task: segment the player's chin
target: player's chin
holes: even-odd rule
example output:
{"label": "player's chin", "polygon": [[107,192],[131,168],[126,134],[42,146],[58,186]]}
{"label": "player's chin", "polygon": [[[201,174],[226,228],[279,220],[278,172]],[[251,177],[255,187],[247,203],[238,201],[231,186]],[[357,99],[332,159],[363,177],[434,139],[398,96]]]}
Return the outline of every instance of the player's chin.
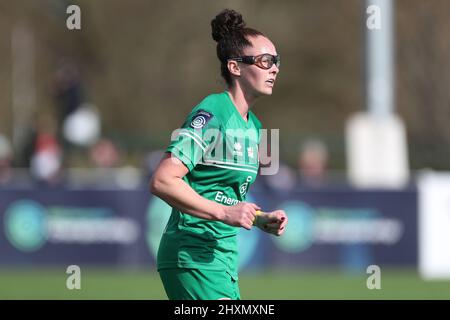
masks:
{"label": "player's chin", "polygon": [[265,83],[261,89],[259,90],[262,95],[268,95],[268,96],[272,95],[273,88],[274,87]]}

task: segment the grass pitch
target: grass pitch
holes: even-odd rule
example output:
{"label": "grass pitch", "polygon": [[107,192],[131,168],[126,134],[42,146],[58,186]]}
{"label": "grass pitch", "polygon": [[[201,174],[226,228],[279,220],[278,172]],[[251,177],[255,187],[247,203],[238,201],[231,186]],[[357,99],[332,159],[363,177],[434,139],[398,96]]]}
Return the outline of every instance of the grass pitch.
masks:
{"label": "grass pitch", "polygon": [[[286,299],[290,300],[313,299],[398,299],[402,300],[411,299],[450,299],[450,280],[442,281],[423,281],[414,269],[397,269],[381,270],[381,289],[368,289],[366,283],[369,274],[351,274],[340,272],[336,270],[290,270],[273,270],[254,272],[241,272],[239,281],[242,299],[248,300],[255,299],[273,300]],[[81,268],[81,290],[69,290],[66,286],[66,281],[69,276],[63,267],[46,268],[0,269],[0,299],[101,299],[144,299],[154,300],[167,299],[158,275],[154,270],[150,271],[88,267]]]}

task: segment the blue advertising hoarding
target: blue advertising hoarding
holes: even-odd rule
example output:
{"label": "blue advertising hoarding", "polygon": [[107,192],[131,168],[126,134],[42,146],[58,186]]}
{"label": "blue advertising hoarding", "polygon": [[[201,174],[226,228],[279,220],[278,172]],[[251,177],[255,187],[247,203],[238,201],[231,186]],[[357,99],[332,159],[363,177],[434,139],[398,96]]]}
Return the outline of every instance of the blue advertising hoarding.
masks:
{"label": "blue advertising hoarding", "polygon": [[[170,207],[163,201],[150,195],[147,190],[84,190],[41,189],[37,190],[0,190],[0,265],[104,264],[122,266],[139,266],[154,268],[156,253],[160,238],[170,214]],[[416,190],[390,191],[360,191],[344,189],[296,190],[286,193],[273,193],[257,187],[247,200],[257,203],[266,211],[284,208],[289,218],[289,225],[281,238],[266,234],[259,230],[240,230],[239,237],[241,269],[276,266],[306,267],[311,266],[339,266],[350,269],[357,269],[371,264],[417,265],[417,194]]]}

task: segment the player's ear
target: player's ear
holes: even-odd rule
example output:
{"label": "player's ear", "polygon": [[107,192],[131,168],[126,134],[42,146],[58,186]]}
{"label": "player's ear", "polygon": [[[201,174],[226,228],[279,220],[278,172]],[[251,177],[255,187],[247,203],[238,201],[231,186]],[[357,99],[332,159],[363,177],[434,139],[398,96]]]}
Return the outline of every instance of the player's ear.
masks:
{"label": "player's ear", "polygon": [[237,62],[233,60],[229,60],[227,63],[227,65],[228,69],[231,74],[236,76],[240,76],[241,74],[238,62]]}

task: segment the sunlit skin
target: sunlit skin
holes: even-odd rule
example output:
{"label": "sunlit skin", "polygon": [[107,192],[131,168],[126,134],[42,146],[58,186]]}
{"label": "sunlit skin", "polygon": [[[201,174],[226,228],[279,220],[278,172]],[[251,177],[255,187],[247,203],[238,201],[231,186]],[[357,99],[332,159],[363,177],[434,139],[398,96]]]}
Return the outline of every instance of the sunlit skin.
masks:
{"label": "sunlit skin", "polygon": [[[233,101],[244,119],[247,119],[247,112],[260,96],[272,94],[274,83],[267,82],[267,80],[272,79],[275,81],[280,69],[274,64],[271,68],[266,70],[254,65],[250,65],[243,63],[230,60],[228,62],[228,68],[232,77],[232,85],[227,89]],[[266,53],[277,55],[276,49],[273,43],[267,38],[263,36],[258,36],[248,38],[252,45],[245,48],[243,55],[254,56]]]}

